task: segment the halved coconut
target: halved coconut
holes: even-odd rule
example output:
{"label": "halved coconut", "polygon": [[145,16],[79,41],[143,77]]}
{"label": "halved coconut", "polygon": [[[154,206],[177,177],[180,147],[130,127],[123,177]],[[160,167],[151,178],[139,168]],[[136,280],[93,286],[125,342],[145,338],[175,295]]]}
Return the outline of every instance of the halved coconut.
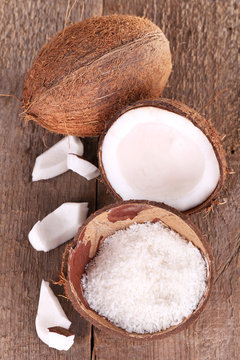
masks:
{"label": "halved coconut", "polygon": [[100,140],[98,156],[99,156],[99,165],[102,176],[107,186],[117,198],[125,200],[134,199],[141,199],[162,202],[181,211],[194,212],[210,205],[222,187],[226,172],[226,163],[224,153],[217,132],[209,122],[189,107],[176,101],[163,99],[138,102],[126,108],[116,115],[108,125]]}
{"label": "halved coconut", "polygon": [[[65,289],[66,296],[70,299],[74,307],[82,316],[100,329],[108,331],[113,334],[139,340],[159,339],[184,329],[197,318],[205,306],[210,293],[212,282],[212,258],[211,251],[205,239],[192,223],[187,216],[163,204],[145,201],[127,201],[107,206],[97,211],[88,218],[79,230],[72,243],[68,244],[64,253],[62,267],[62,271],[60,277]],[[134,224],[141,224],[148,222],[161,222],[197,247],[205,261],[207,270],[206,289],[199,303],[194,311],[179,324],[171,326],[165,330],[149,333],[140,334],[133,332],[129,332],[117,326],[99,314],[90,307],[84,295],[82,277],[88,264],[96,255],[104,240],[119,230],[123,230]],[[143,256],[143,266],[145,265]],[[124,281],[128,281],[125,277]]]}

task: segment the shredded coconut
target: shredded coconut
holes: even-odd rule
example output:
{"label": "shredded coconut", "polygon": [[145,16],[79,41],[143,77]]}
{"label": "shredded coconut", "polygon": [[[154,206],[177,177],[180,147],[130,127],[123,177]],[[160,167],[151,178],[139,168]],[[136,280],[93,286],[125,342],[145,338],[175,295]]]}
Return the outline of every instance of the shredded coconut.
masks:
{"label": "shredded coconut", "polygon": [[105,239],[94,259],[88,265],[82,279],[82,283],[85,297],[90,307],[113,323],[129,332],[144,333],[151,333],[164,330],[173,325],[179,324],[195,310],[205,291],[207,272],[206,264],[199,250],[192,243],[187,241],[177,233],[167,227],[160,222],[152,223],[148,222],[143,224],[134,224],[124,230],[119,230],[109,237]]}

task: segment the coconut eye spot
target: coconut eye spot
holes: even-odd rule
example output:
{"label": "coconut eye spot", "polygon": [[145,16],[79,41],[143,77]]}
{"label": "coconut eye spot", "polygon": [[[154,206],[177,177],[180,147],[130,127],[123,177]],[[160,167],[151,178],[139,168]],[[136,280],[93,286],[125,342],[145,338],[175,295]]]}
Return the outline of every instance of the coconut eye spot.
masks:
{"label": "coconut eye spot", "polygon": [[108,131],[104,139],[102,150],[102,157],[105,173],[112,187],[124,200],[133,199],[142,199],[163,202],[178,209],[183,211],[198,205],[208,198],[218,184],[220,174],[218,161],[211,144],[203,132],[195,126],[187,119],[177,114],[158,108],[148,107],[130,110],[118,118]]}

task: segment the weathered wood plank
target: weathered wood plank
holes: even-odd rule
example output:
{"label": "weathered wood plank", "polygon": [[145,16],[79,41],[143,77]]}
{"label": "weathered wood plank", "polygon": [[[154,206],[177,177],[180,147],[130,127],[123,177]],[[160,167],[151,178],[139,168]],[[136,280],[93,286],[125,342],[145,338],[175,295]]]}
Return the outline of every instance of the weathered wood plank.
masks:
{"label": "weathered wood plank", "polygon": [[[177,99],[193,107],[211,120],[221,135],[225,135],[223,142],[227,157],[229,168],[237,173],[233,175],[229,175],[220,200],[227,203],[216,207],[211,212],[192,216],[193,220],[206,235],[208,240],[212,247],[215,259],[216,275],[216,281],[208,306],[197,322],[181,333],[160,341],[153,341],[148,344],[122,340],[107,336],[100,330],[94,330],[94,353],[96,360],[120,359],[143,360],[151,359],[164,360],[182,359],[187,360],[237,359],[237,300],[240,294],[237,284],[237,256],[239,252],[239,178],[237,174],[239,158],[237,80],[238,76],[237,61],[238,57],[237,40],[237,1],[180,1],[174,0],[164,1],[133,1],[121,0],[115,1],[105,0],[103,10],[104,14],[117,13],[126,13],[147,16],[161,27],[169,39],[173,55],[173,71],[168,85],[163,95],[167,97]],[[110,201],[109,195],[104,196],[104,187],[100,184],[99,191],[98,206]],[[226,90],[210,104],[207,103],[225,88]]]}
{"label": "weathered wood plank", "polygon": [[[76,359],[90,359],[90,325],[75,312],[66,300],[59,298],[73,324],[73,329],[77,335],[75,344],[68,353],[60,353],[45,346],[36,336],[34,322],[41,279],[56,279],[59,271],[63,246],[47,254],[36,253],[28,243],[27,234],[34,223],[65,201],[89,201],[91,211],[113,201],[101,183],[96,189],[95,181],[87,182],[71,172],[46,182],[31,183],[31,171],[35,157],[44,150],[42,139],[46,132],[30,122],[26,127],[18,117],[18,104],[13,98],[0,98],[2,190],[1,213],[0,317],[0,359]],[[164,93],[165,96],[183,101],[211,119],[220,133],[226,136],[224,141],[229,167],[237,173],[239,158],[239,144],[237,118],[238,107],[237,96],[237,1],[186,1],[168,0],[164,2],[153,0],[142,1],[110,0],[78,0],[67,23],[95,15],[117,13],[126,13],[149,17],[161,27],[170,41],[173,54],[174,65],[169,84]],[[116,339],[94,329],[94,347],[93,358],[104,360],[140,359],[192,359],[196,360],[237,359],[236,325],[239,292],[237,285],[237,258],[239,247],[238,205],[239,201],[239,182],[236,174],[228,177],[221,199],[227,202],[208,214],[194,216],[193,220],[206,235],[213,249],[216,266],[216,282],[209,304],[199,320],[186,331],[167,339],[144,344]],[[66,19],[67,1],[28,0],[23,2],[1,0],[0,8],[0,93],[11,93],[20,97],[25,74],[38,51],[47,39],[62,29]],[[87,158],[96,162],[96,140],[85,140]],[[47,133],[45,140],[49,146],[61,137]],[[205,106],[222,89],[228,89],[213,102]],[[54,285],[54,292],[61,293],[60,289]]]}
{"label": "weathered wood plank", "polygon": [[[50,180],[31,183],[31,174],[35,159],[45,148],[42,140],[43,136],[49,147],[62,137],[51,134],[32,123],[25,125],[18,115],[19,111],[19,104],[15,99],[8,97],[0,97],[1,141],[1,188],[2,192],[1,207],[0,316],[1,320],[0,331],[0,359],[10,360],[15,359],[75,359],[80,355],[82,359],[91,359],[91,327],[89,323],[78,316],[70,304],[63,298],[59,299],[67,314],[73,322],[72,328],[76,335],[75,345],[66,353],[49,348],[38,339],[35,330],[35,321],[40,285],[42,278],[49,281],[58,279],[64,245],[46,254],[37,252],[30,245],[27,238],[28,233],[36,221],[42,218],[62,203],[68,201],[88,201],[91,213],[95,208],[96,184],[94,180],[89,182],[76,174],[69,172]],[[21,97],[24,77],[38,51],[45,42],[52,36],[63,29],[68,2],[63,0],[53,1],[42,0],[32,1],[0,0],[0,93],[11,94]],[[68,19],[68,24],[93,15],[101,15],[102,9],[102,1],[96,0],[89,1],[77,1]],[[85,140],[85,146],[86,158],[96,161],[96,140]],[[62,293],[58,286],[53,287],[56,294]],[[75,2],[71,0],[70,7]]]}

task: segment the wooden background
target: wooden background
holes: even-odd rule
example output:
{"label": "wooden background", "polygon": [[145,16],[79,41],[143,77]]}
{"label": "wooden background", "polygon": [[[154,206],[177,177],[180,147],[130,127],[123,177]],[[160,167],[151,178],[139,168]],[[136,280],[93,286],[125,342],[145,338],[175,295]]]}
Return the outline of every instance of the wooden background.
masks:
{"label": "wooden background", "polygon": [[[64,245],[48,253],[37,252],[29,244],[27,235],[34,223],[66,201],[89,201],[91,211],[113,201],[101,183],[80,178],[77,174],[69,172],[48,181],[31,182],[31,174],[35,159],[44,149],[43,136],[48,147],[62,137],[51,134],[32,123],[25,125],[19,116],[19,101],[10,97],[0,97],[1,141],[1,193],[0,302],[0,359],[9,360],[47,359],[150,360],[190,360],[237,359],[237,344],[239,288],[237,284],[237,257],[239,249],[239,189],[238,172],[239,156],[237,83],[238,78],[237,19],[237,0],[138,0],[77,0],[70,16],[66,20],[67,0],[0,0],[0,93],[13,94],[20,98],[25,74],[42,45],[52,36],[64,28],[65,19],[68,24],[96,15],[119,13],[133,14],[148,17],[160,26],[170,41],[174,66],[168,85],[164,92],[164,96],[182,101],[196,109],[211,120],[223,138],[229,169],[236,174],[229,175],[219,200],[225,204],[214,207],[211,212],[192,216],[192,219],[206,236],[213,249],[216,271],[214,287],[208,306],[199,319],[185,331],[164,340],[144,343],[122,340],[111,337],[91,326],[75,312],[64,298],[59,299],[68,316],[73,322],[72,328],[76,335],[75,345],[67,352],[60,352],[49,348],[38,339],[34,326],[41,280],[57,280],[61,262]],[[97,139],[85,139],[85,157],[96,163]],[[54,293],[61,294],[62,290],[57,286],[53,286]],[[213,102],[209,103],[221,90],[225,90]]]}

